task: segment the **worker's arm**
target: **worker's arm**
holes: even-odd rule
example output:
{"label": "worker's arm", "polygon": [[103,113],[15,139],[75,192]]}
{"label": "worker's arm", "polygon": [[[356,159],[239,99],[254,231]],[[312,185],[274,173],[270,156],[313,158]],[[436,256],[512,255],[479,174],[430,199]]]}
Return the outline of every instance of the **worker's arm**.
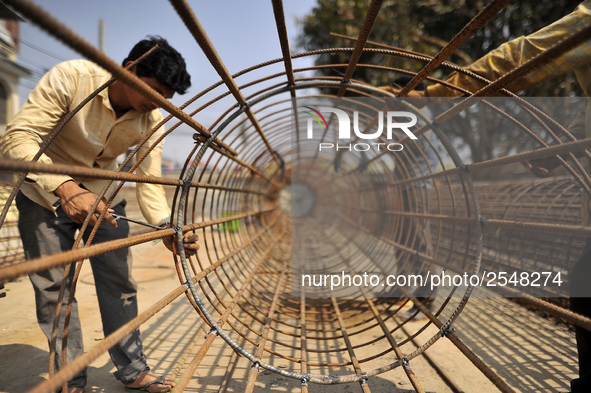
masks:
{"label": "worker's arm", "polygon": [[[591,24],[591,0],[587,0],[580,4],[575,11],[555,22],[527,36],[522,36],[508,42],[493,50],[472,64],[467,69],[489,80],[494,81],[514,69],[528,61],[577,31]],[[506,86],[510,91],[516,92],[527,89],[585,65],[591,63],[591,40],[565,53],[547,64]],[[486,84],[476,80],[464,74],[454,72],[445,81],[475,93]],[[427,95],[431,97],[452,96],[459,96],[463,94],[440,84],[427,87]]]}
{"label": "worker's arm", "polygon": [[[154,225],[160,225],[169,224],[171,220],[171,213],[163,186],[158,184],[142,183],[137,183],[136,188],[136,193],[139,205],[142,212],[147,221]],[[162,152],[164,141],[162,139],[145,158],[135,171],[139,174],[158,178],[162,177],[161,167],[162,163]],[[184,234],[183,238],[185,253],[188,255],[194,255],[199,248],[198,237],[194,232],[189,232]],[[143,156],[151,146],[155,144],[165,131],[164,125],[155,132],[143,146],[139,148],[137,154],[138,158]],[[176,244],[176,240],[174,236],[162,239],[165,246],[176,254],[179,254]],[[162,117],[157,115],[154,121],[159,122]]]}
{"label": "worker's arm", "polygon": [[[4,157],[27,161],[32,161],[40,148],[70,109],[73,93],[77,87],[77,75],[69,67],[67,63],[61,63],[53,68],[44,75],[30,95],[21,109],[7,127],[6,133],[0,141],[0,152]],[[81,223],[89,213],[96,200],[96,195],[78,186],[71,177],[67,175],[29,172],[25,180],[33,184],[46,192],[53,193],[60,198],[60,203],[64,211],[74,222]],[[52,159],[46,154],[42,154],[37,162],[53,165]],[[105,218],[113,227],[117,226],[115,220],[108,213]],[[101,200],[96,212],[100,214],[104,209],[104,205]],[[91,226],[95,224],[97,218],[93,216],[90,222]]]}
{"label": "worker's arm", "polygon": [[[171,213],[163,186],[159,184],[141,183],[136,183],[136,196],[142,213],[148,222],[154,225],[159,225],[170,221]],[[158,178],[162,177],[161,167],[162,163],[162,152],[164,140],[161,140],[139,165],[136,170],[137,174]],[[139,148],[137,155],[138,159],[143,156],[156,141],[161,137],[165,130],[163,125],[152,135],[146,143]],[[153,112],[157,115],[153,124],[156,125],[162,118],[159,112]],[[152,132],[151,128],[148,132]]]}
{"label": "worker's arm", "polygon": [[[22,108],[8,125],[5,134],[0,141],[0,152],[3,157],[27,161],[31,161],[38,152],[43,143],[51,133],[64,115],[68,112],[70,104],[70,91],[75,83],[64,69],[59,64],[45,74],[31,93]],[[48,192],[54,192],[63,183],[73,179],[69,176],[29,172],[25,180]],[[54,162],[44,153],[39,159],[39,163],[50,164]]]}

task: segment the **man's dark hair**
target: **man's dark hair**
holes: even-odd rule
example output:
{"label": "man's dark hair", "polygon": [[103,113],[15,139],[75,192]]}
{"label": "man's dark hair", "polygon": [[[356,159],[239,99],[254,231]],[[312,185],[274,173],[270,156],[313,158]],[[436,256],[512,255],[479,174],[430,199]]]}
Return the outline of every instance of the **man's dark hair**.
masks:
{"label": "man's dark hair", "polygon": [[158,82],[163,84],[180,94],[184,94],[191,85],[190,76],[186,70],[186,65],[184,59],[181,54],[168,44],[168,41],[158,36],[148,36],[147,38],[139,42],[133,47],[128,56],[122,63],[123,66],[129,61],[134,61],[158,43],[159,48],[154,52],[140,62],[136,67],[136,75],[139,77],[154,77]]}

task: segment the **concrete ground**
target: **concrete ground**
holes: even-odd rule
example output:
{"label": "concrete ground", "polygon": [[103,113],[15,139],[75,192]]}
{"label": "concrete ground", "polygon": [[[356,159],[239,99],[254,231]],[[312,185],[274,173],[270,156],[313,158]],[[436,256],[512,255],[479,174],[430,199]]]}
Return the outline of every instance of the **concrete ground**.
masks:
{"label": "concrete ground", "polygon": [[[517,392],[568,392],[568,381],[576,375],[576,353],[574,335],[571,331],[501,298],[485,298],[473,296],[455,325],[458,336]],[[0,299],[0,391],[10,393],[26,392],[47,378],[48,352],[45,339],[35,321],[33,291],[26,277],[6,285],[6,297]],[[186,298],[181,296],[142,327],[146,352],[154,372],[178,377],[185,370],[193,355],[203,342],[207,329]],[[134,274],[139,285],[140,311],[147,308],[179,285],[170,252],[158,242],[145,244],[134,249]],[[465,392],[494,392],[498,391],[448,339],[441,339],[426,352],[453,380]],[[218,338],[193,377],[186,392],[218,392],[232,352],[227,344]],[[78,288],[77,294],[87,350],[101,341],[103,337],[90,268],[85,266]],[[108,357],[105,353],[89,367],[89,383],[85,393],[122,392],[127,390],[111,376],[114,369]],[[413,392],[413,387],[400,367],[370,379],[369,386],[372,392]],[[411,361],[412,368],[427,392],[445,393],[452,391],[424,357],[420,357]],[[301,392],[299,382],[262,369],[258,377],[255,392]],[[228,392],[243,391],[251,363],[240,357],[226,387]],[[331,386],[310,385],[310,392],[361,392],[358,384]],[[422,345],[435,331],[431,328],[421,334],[417,341]],[[377,335],[378,331],[368,330],[361,339],[368,341]],[[407,328],[414,332],[425,323],[413,321]],[[292,367],[287,361],[276,360],[278,368]],[[411,343],[401,348],[406,354],[416,349]],[[396,341],[406,338],[401,331],[397,331]]]}

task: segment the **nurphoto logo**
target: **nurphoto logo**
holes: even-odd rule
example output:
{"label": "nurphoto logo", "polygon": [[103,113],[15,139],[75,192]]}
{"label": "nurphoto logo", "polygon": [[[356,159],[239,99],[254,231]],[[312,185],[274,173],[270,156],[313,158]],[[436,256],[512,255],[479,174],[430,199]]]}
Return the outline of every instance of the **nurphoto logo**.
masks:
{"label": "nurphoto logo", "polygon": [[[351,141],[352,137],[351,130],[352,128],[356,140],[360,140],[363,142],[342,144],[325,142],[319,142],[319,151],[328,150],[341,150],[358,151],[379,150],[384,147],[390,151],[401,151],[404,147],[401,143],[391,142],[394,138],[394,129],[402,130],[410,139],[417,139],[416,135],[411,131],[411,127],[415,126],[417,122],[417,118],[415,114],[405,111],[377,111],[377,130],[370,132],[367,130],[361,130],[359,126],[359,111],[353,111],[353,117],[352,122],[348,113],[344,110],[332,107],[322,106],[316,109],[309,106],[304,106],[308,110],[303,111],[310,116],[307,120],[307,139],[315,139],[315,129],[323,133],[327,131],[328,127],[328,122],[323,114],[330,113],[336,116],[338,127],[338,139],[344,141]],[[384,134],[384,129],[388,143],[380,142],[374,142],[368,143],[362,141],[377,140]]]}

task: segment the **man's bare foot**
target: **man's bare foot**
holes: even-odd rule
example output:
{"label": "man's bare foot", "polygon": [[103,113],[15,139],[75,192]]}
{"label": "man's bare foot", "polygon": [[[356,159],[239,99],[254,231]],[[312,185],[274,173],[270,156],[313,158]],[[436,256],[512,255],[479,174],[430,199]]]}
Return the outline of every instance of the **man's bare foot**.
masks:
{"label": "man's bare foot", "polygon": [[155,393],[168,392],[175,386],[175,382],[171,379],[165,379],[164,377],[158,376],[151,372],[152,371],[146,370],[148,371],[141,372],[134,382],[124,386],[130,389],[135,389]]}

